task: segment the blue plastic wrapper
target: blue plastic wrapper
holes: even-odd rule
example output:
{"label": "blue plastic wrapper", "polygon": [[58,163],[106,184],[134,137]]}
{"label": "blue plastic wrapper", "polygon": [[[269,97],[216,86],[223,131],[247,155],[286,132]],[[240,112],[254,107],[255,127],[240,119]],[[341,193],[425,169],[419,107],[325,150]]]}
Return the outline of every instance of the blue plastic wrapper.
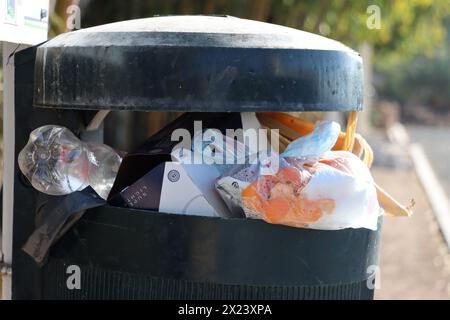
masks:
{"label": "blue plastic wrapper", "polygon": [[300,158],[316,158],[328,151],[334,146],[339,136],[340,130],[340,126],[338,123],[330,121],[321,121],[317,122],[313,132],[305,136],[299,138],[291,142],[280,156],[285,158],[289,157]]}

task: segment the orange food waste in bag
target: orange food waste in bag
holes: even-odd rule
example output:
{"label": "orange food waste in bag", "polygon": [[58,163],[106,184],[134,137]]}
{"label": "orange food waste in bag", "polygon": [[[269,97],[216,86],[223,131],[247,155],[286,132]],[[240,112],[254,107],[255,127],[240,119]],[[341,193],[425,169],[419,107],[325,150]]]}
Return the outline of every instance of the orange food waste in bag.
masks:
{"label": "orange food waste in bag", "polygon": [[275,176],[267,175],[261,176],[248,186],[242,193],[242,200],[244,205],[251,210],[262,214],[263,219],[271,223],[288,225],[300,227],[306,227],[308,223],[318,221],[324,213],[331,214],[335,206],[335,200],[329,199],[311,200],[301,196],[300,192],[307,182],[307,178],[302,178],[302,173],[297,168],[291,167],[284,167],[277,172]]}

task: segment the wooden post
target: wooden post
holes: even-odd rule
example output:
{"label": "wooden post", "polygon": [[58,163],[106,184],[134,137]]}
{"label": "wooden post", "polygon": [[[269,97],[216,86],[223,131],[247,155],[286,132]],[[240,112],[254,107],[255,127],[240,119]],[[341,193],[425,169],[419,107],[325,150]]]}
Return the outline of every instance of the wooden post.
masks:
{"label": "wooden post", "polygon": [[365,43],[361,46],[360,53],[363,60],[364,84],[364,106],[363,111],[359,113],[358,120],[358,126],[357,131],[366,136],[370,135],[372,127],[371,124],[371,117],[373,105],[373,98],[374,92],[372,82],[373,75],[372,66],[372,60],[373,50],[372,45]]}

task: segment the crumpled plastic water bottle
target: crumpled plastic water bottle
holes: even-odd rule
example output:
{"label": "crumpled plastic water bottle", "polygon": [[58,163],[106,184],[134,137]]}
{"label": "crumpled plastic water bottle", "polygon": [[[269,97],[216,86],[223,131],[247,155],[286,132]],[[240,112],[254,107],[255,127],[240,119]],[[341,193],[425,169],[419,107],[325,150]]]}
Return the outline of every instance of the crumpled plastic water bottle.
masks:
{"label": "crumpled plastic water bottle", "polygon": [[122,159],[113,149],[106,145],[82,142],[68,128],[52,125],[47,125],[38,128],[31,132],[28,143],[19,154],[18,161],[20,169],[36,190],[51,195],[63,195],[81,190],[90,185],[102,198],[106,199],[113,184]]}

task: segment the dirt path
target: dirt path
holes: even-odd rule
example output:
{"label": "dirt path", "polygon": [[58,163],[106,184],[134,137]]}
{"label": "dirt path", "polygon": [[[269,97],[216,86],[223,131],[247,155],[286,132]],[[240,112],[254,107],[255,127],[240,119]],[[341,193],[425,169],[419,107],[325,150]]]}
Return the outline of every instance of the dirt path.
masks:
{"label": "dirt path", "polygon": [[416,203],[414,215],[410,218],[385,217],[381,246],[380,268],[381,274],[381,289],[376,291],[375,299],[450,299],[450,256],[442,238],[426,197],[413,170],[398,171],[376,168],[372,170],[374,177],[378,183],[389,192],[406,204],[413,197]]}

